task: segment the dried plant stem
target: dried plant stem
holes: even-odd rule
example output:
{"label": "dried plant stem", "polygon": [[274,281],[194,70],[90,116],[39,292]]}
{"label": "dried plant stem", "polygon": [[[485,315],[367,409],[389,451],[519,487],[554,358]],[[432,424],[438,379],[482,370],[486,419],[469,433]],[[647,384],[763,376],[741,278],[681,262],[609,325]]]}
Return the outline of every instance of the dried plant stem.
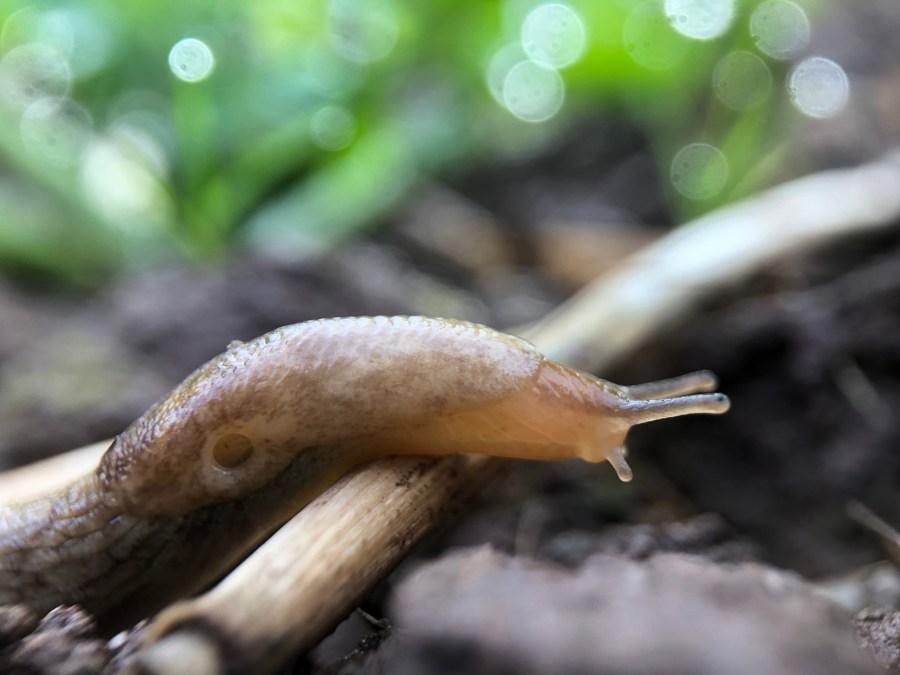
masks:
{"label": "dried plant stem", "polygon": [[[212,642],[235,672],[271,672],[302,648],[313,645],[358,605],[363,594],[389,573],[423,535],[454,512],[503,465],[498,461],[459,456],[444,458],[392,458],[355,470],[298,513],[257,551],[210,592],[166,609],[149,627],[149,642],[175,628],[171,635],[188,632],[201,642]],[[164,650],[168,635],[158,643]],[[299,541],[306,549],[295,549]]]}
{"label": "dried plant stem", "polygon": [[629,258],[609,274],[598,278],[540,322],[533,337],[552,359],[589,370],[608,366],[673,319],[685,315],[698,300],[723,287],[733,285],[774,261],[797,251],[809,249],[829,239],[876,230],[900,223],[900,149],[877,161],[854,168],[828,171],[797,179],[708,214],[681,227]]}
{"label": "dried plant stem", "polygon": [[0,473],[0,504],[26,500],[62,486],[83,475],[97,465],[101,456],[110,445],[112,440],[105,440]]}

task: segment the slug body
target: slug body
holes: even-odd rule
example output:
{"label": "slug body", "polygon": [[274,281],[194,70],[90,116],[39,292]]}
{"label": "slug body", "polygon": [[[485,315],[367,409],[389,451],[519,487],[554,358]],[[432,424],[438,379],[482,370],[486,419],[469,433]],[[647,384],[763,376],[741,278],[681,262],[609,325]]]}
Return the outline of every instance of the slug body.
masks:
{"label": "slug body", "polygon": [[81,603],[112,628],[124,625],[210,583],[275,528],[351,468],[379,457],[401,454],[475,453],[546,460],[581,457],[589,461],[610,460],[621,478],[631,479],[621,444],[633,424],[685,414],[725,412],[729,401],[721,394],[697,394],[716,386],[710,373],[698,373],[654,384],[621,387],[550,361],[526,341],[472,323],[417,317],[323,319],[281,328],[248,343],[236,343],[197,370],[114,440],[96,470],[58,491],[24,503],[0,506],[0,604],[24,603],[42,612],[62,603]]}

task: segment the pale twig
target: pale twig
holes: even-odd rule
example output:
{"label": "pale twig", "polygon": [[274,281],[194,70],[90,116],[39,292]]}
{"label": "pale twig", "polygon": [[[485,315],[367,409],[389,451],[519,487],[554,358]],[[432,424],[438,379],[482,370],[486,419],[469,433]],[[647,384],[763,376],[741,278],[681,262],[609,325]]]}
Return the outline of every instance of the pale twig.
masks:
{"label": "pale twig", "polygon": [[888,555],[896,565],[900,566],[900,532],[862,503],[858,501],[851,501],[847,507],[847,512],[850,518],[878,537]]}
{"label": "pale twig", "polygon": [[684,315],[695,302],[721,287],[733,285],[777,259],[814,246],[835,236],[863,233],[896,224],[900,216],[900,150],[880,160],[854,168],[828,171],[800,178],[705,215],[653,243],[586,287],[548,316],[539,324],[540,338],[555,360],[590,368],[606,367],[673,319]]}
{"label": "pale twig", "polygon": [[64,485],[83,475],[97,465],[102,454],[111,445],[111,440],[106,440],[0,473],[0,505],[26,500],[35,497]]}

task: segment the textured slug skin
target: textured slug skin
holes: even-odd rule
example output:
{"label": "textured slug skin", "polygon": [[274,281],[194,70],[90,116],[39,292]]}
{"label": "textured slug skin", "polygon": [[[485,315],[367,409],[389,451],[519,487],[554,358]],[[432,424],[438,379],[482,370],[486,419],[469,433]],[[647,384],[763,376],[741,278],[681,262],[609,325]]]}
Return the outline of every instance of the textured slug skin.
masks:
{"label": "textured slug skin", "polygon": [[[506,399],[529,386],[541,367],[543,356],[526,341],[473,324],[412,317],[375,317],[313,321],[282,328],[248,343],[238,343],[194,372],[181,385],[122,433],[100,462],[99,477],[105,488],[118,497],[128,513],[143,515],[174,515],[208,504],[237,498],[263,485],[287,466],[299,450],[357,440],[364,444],[367,436],[427,419],[443,417]],[[233,470],[223,469],[213,458],[217,442],[228,433],[246,436],[254,448],[249,459]]]}
{"label": "textured slug skin", "polygon": [[469,452],[536,459],[611,459],[621,477],[630,477],[620,448],[629,427],[638,422],[694,412],[724,412],[728,401],[718,393],[663,399],[656,396],[708,390],[713,382],[706,374],[632,388],[620,387],[549,361],[526,341],[471,323],[418,317],[323,319],[281,328],[248,343],[237,343],[196,371],[115,439],[95,472],[58,491],[24,504],[0,506],[0,604],[24,602],[42,611],[61,603],[80,602],[101,617],[116,616],[108,625],[125,624],[207,584],[268,533],[354,465],[389,454]]}

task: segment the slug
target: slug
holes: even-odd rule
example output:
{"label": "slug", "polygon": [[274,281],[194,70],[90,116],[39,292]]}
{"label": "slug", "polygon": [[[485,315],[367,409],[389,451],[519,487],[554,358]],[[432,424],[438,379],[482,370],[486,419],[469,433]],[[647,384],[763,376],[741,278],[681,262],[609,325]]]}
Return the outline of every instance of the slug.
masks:
{"label": "slug", "polygon": [[376,317],[320,320],[283,327],[247,343],[233,342],[227,351],[203,365],[116,438],[94,471],[57,490],[22,503],[0,506],[0,605],[22,603],[42,613],[60,604],[81,603],[109,630],[125,626],[212,582],[265,537],[355,465],[389,455],[471,453],[542,460],[579,457],[592,462],[608,460],[623,481],[632,478],[622,447],[628,429],[638,423],[692,413],[722,413],[730,406],[725,395],[710,392],[716,379],[707,371],[640,386],[619,386],[548,360],[529,342],[473,323],[420,317]]}

